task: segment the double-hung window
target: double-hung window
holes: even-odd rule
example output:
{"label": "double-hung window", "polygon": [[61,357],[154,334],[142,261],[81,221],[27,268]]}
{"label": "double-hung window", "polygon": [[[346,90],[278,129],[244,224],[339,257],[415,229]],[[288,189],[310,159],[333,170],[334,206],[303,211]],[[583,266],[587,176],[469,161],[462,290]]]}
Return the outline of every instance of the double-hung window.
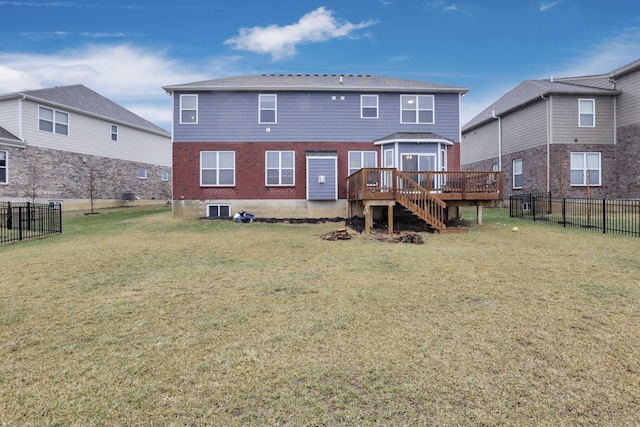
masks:
{"label": "double-hung window", "polygon": [[432,95],[401,95],[401,123],[412,124],[410,123],[425,124],[433,124],[435,119],[434,96]]}
{"label": "double-hung window", "polygon": [[113,141],[117,141],[118,139],[118,126],[116,125],[111,125],[111,140]]}
{"label": "double-hung window", "polygon": [[277,95],[273,94],[259,94],[259,124],[273,124],[277,123]]}
{"label": "double-hung window", "polygon": [[512,161],[513,171],[513,189],[521,189],[523,185],[523,159],[517,159]]}
{"label": "double-hung window", "polygon": [[377,168],[377,151],[349,151],[349,175],[353,174],[362,168]]}
{"label": "double-hung window", "polygon": [[8,152],[6,151],[0,151],[0,184],[7,184],[8,182]]}
{"label": "double-hung window", "polygon": [[180,124],[198,124],[198,95],[194,94],[181,94],[180,97]]}
{"label": "double-hung window", "polygon": [[379,104],[378,95],[361,95],[361,118],[378,118]]}
{"label": "double-hung window", "polygon": [[43,107],[39,107],[39,130],[63,135],[68,135],[69,127],[69,115],[63,112]]}
{"label": "double-hung window", "polygon": [[597,152],[572,152],[570,155],[570,170],[571,186],[601,186],[601,153]]}
{"label": "double-hung window", "polygon": [[235,151],[202,151],[200,154],[200,186],[235,186]]}
{"label": "double-hung window", "polygon": [[292,186],[296,184],[294,178],[295,176],[295,155],[294,151],[266,151],[266,186]]}
{"label": "double-hung window", "polygon": [[579,99],[579,127],[595,127],[595,99]]}

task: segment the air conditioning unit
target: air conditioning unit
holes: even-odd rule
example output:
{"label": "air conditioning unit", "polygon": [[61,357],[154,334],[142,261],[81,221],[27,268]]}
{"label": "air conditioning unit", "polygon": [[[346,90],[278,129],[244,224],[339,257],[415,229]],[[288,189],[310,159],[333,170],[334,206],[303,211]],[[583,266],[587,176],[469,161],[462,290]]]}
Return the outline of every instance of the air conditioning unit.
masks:
{"label": "air conditioning unit", "polygon": [[526,202],[522,204],[523,206],[523,211],[527,212],[531,210],[531,203]]}
{"label": "air conditioning unit", "polygon": [[135,193],[131,192],[123,192],[122,195],[122,200],[125,201],[135,201],[136,199]]}

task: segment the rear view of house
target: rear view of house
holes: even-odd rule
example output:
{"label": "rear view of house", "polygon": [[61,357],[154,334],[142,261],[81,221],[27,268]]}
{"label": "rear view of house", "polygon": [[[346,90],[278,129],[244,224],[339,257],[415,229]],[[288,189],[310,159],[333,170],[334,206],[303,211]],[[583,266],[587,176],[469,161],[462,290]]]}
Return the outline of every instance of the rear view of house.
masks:
{"label": "rear view of house", "polygon": [[[348,178],[361,170],[378,168],[435,173],[448,170],[458,152],[452,149],[460,140],[459,112],[461,96],[467,92],[466,88],[425,82],[367,75],[322,75],[291,74],[287,75],[255,75],[220,79],[163,87],[173,98],[174,113],[173,134],[173,212],[178,217],[228,216],[243,210],[265,217],[295,218],[346,217],[362,201],[349,197]],[[391,189],[393,184],[381,174],[366,184],[372,189]]]}
{"label": "rear view of house", "polygon": [[87,208],[91,198],[98,207],[118,205],[127,200],[150,200],[165,201],[170,198],[171,140],[168,132],[82,85],[72,85],[0,95],[0,199],[4,201],[29,201],[63,203],[66,208]]}

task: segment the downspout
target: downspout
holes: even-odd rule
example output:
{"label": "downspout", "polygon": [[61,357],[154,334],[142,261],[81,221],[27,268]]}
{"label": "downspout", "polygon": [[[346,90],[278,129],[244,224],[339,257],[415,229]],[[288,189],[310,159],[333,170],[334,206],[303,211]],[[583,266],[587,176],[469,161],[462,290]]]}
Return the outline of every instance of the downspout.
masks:
{"label": "downspout", "polygon": [[541,99],[547,101],[547,127],[546,150],[546,192],[549,193],[550,191],[550,150],[551,140],[553,136],[552,129],[552,123],[553,125],[552,116],[552,106],[551,95],[548,99],[543,95],[541,95]]}
{"label": "downspout", "polygon": [[502,133],[501,118],[495,114],[495,110],[492,110],[492,116],[493,118],[498,120],[498,170],[502,172],[503,171],[502,166]]}

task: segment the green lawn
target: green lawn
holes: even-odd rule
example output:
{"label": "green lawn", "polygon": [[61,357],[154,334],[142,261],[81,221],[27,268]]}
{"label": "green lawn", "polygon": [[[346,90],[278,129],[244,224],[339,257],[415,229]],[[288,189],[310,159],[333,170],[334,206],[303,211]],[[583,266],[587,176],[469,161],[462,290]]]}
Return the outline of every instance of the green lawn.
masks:
{"label": "green lawn", "polygon": [[3,268],[0,295],[0,425],[156,425],[160,426],[367,425],[497,425],[501,426],[638,425],[640,417],[640,239],[512,220],[505,209],[484,209],[484,225],[458,235],[423,234],[425,245],[385,243],[359,234],[349,241],[326,241],[319,238],[341,224],[293,225],[173,219],[165,208],[103,210],[99,216],[66,215],[61,236],[0,247]]}

